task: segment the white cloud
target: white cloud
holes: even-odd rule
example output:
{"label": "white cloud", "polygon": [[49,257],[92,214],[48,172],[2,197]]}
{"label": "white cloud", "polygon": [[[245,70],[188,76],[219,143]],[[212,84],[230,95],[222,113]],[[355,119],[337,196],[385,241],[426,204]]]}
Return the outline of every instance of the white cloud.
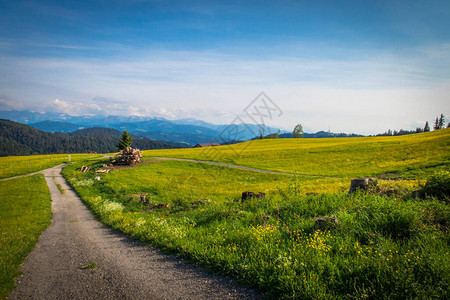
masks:
{"label": "white cloud", "polygon": [[261,91],[265,91],[286,112],[281,118],[272,120],[269,124],[292,128],[298,121],[315,130],[328,130],[329,124],[334,131],[353,131],[363,133],[375,133],[391,128],[401,129],[431,118],[441,112],[450,114],[448,98],[450,91],[450,77],[444,70],[450,69],[450,61],[446,53],[450,45],[446,44],[411,50],[411,54],[402,56],[391,53],[363,53],[338,60],[318,58],[285,57],[253,58],[210,52],[181,52],[161,51],[110,60],[96,59],[65,59],[0,57],[0,62],[3,67],[0,88],[3,94],[24,106],[76,114],[110,114],[163,116],[169,118],[193,117],[216,123],[230,122],[237,115],[243,115],[242,109]]}
{"label": "white cloud", "polygon": [[73,103],[57,99],[53,99],[55,100],[49,102],[45,108],[45,111],[63,112],[65,113],[77,115],[84,114],[97,114],[103,112],[102,108],[97,104],[93,103],[87,103],[77,102]]}
{"label": "white cloud", "polygon": [[1,97],[0,95],[0,110],[5,110],[22,109],[23,107],[23,105],[6,97]]}

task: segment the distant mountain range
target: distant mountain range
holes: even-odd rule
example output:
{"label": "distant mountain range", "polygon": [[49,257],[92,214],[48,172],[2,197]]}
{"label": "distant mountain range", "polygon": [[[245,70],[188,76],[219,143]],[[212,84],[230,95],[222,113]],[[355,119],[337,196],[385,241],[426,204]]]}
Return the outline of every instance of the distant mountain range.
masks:
{"label": "distant mountain range", "polygon": [[[46,132],[54,133],[58,132],[65,133],[71,133],[90,128],[96,128],[94,132],[99,132],[100,128],[116,129],[113,136],[111,131],[108,135],[117,137],[120,131],[126,130],[135,136],[143,137],[152,140],[163,141],[167,141],[169,145],[176,147],[189,147],[201,143],[215,143],[226,144],[244,141],[257,138],[261,135],[271,137],[276,136],[280,138],[293,138],[292,133],[280,130],[275,128],[253,124],[224,125],[212,124],[204,121],[191,118],[175,120],[168,120],[164,118],[129,116],[91,115],[74,116],[62,113],[42,113],[27,111],[0,111],[0,119],[6,119],[25,124]],[[320,131],[316,133],[305,133],[304,138],[345,137],[353,137],[361,135]]]}
{"label": "distant mountain range", "polygon": [[[65,132],[67,133],[82,129],[94,127],[102,127],[111,128],[122,131],[126,129],[130,133],[152,139],[161,140],[178,143],[185,143],[191,146],[200,143],[207,143],[211,142],[224,143],[248,140],[260,134],[261,125],[251,124],[225,125],[220,125],[208,123],[200,120],[192,119],[169,120],[162,118],[143,117],[133,116],[107,116],[95,115],[73,116],[61,113],[42,113],[26,111],[0,111],[0,119],[6,119],[29,125],[37,129],[49,132]],[[264,126],[264,134],[277,133],[280,129]],[[239,132],[238,136],[231,133]]]}
{"label": "distant mountain range", "polygon": [[[52,133],[39,130],[27,125],[7,120],[0,120],[0,156],[17,155],[46,154],[71,153],[85,153],[93,151],[99,153],[108,153],[117,151],[117,145],[121,135],[120,131],[110,128],[97,128],[95,127],[76,131],[69,133]],[[184,144],[152,140],[144,137],[132,135],[132,146],[141,150],[154,149],[161,149],[182,148],[188,146]]]}
{"label": "distant mountain range", "polygon": [[95,125],[109,124],[129,122],[136,122],[150,120],[155,118],[148,117],[128,116],[95,115],[91,115],[73,116],[68,114],[49,112],[45,113],[33,112],[25,110],[20,111],[16,110],[10,111],[0,111],[0,119],[7,119],[25,124],[29,124],[44,121],[54,121],[72,123],[87,127],[96,127]]}

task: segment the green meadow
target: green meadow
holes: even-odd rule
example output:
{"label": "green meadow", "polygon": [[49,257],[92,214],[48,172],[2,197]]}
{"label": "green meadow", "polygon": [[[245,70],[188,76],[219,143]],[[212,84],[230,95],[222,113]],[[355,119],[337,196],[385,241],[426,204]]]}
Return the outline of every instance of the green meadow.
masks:
{"label": "green meadow", "polygon": [[293,181],[300,183],[304,192],[335,191],[342,189],[348,189],[348,180],[337,178],[321,178],[298,176],[277,175],[199,163],[178,161],[165,161],[149,158],[145,163],[138,167],[110,172],[103,177],[118,195],[129,193],[146,192],[156,201],[170,202],[177,198],[189,200],[209,199],[221,202],[224,198],[231,199],[239,198],[242,191],[258,191],[270,194],[286,188],[289,183]]}
{"label": "green meadow", "polygon": [[5,298],[11,291],[14,287],[14,278],[20,275],[19,267],[28,254],[35,246],[42,231],[50,225],[52,216],[51,207],[51,200],[49,191],[43,175],[35,175],[29,177],[0,181],[0,299]]}
{"label": "green meadow", "polygon": [[145,151],[144,156],[149,157],[153,156],[186,158],[221,162],[269,170],[309,175],[316,175],[346,177],[370,176],[384,174],[402,174],[402,176],[414,178],[419,177],[424,178],[438,169],[443,170],[448,170],[450,163],[450,128],[431,132],[394,137],[331,138],[309,139],[272,139],[256,140],[228,146],[166,150],[155,150]]}
{"label": "green meadow", "polygon": [[[334,139],[311,139],[259,140],[228,146],[200,149],[160,150],[144,151],[144,162],[136,166],[117,168],[108,173],[94,173],[110,160],[90,155],[71,155],[72,163],[64,167],[63,174],[85,203],[102,222],[127,234],[216,272],[238,279],[242,284],[257,288],[271,299],[380,299],[446,299],[449,293],[450,273],[449,197],[450,181],[449,163],[450,129],[428,133],[397,137]],[[38,236],[50,223],[51,214],[49,193],[42,175],[0,181],[1,277],[0,299],[13,289],[13,279],[19,274],[18,267],[37,241]],[[35,172],[68,161],[68,154],[1,158],[0,178]],[[158,156],[175,157],[215,161],[298,174],[294,176],[264,173],[195,162],[162,160]],[[366,191],[347,195],[351,177],[374,176],[377,184]],[[244,191],[263,192],[266,196],[261,199],[252,198],[242,202],[241,195]],[[92,167],[90,172],[79,172],[83,164]],[[421,190],[419,199],[413,195],[413,190]],[[316,220],[320,217],[329,219],[323,224]]]}
{"label": "green meadow", "polygon": [[[82,164],[89,164],[93,170],[100,169],[107,160],[74,163],[63,170],[64,176],[101,221],[128,234],[217,272],[239,279],[242,283],[259,289],[270,298],[301,299],[341,299],[356,298],[389,299],[446,298],[449,293],[450,273],[449,197],[450,175],[448,166],[449,130],[405,137],[303,140],[265,140],[211,149],[198,149],[145,151],[145,162],[136,167],[119,169],[100,175],[91,172],[83,173],[78,170]],[[273,170],[293,172],[315,176],[293,176],[269,174],[192,162],[160,160],[152,156],[167,156],[219,161]],[[366,193],[347,194],[351,177],[379,175],[378,185]],[[240,202],[243,191],[264,192],[267,197]],[[316,223],[317,217],[337,218],[323,225]],[[422,198],[413,198],[412,189],[423,189]],[[140,200],[139,194],[146,194],[145,202]],[[244,152],[235,151],[240,147],[246,147]],[[303,163],[288,163],[292,159]]]}

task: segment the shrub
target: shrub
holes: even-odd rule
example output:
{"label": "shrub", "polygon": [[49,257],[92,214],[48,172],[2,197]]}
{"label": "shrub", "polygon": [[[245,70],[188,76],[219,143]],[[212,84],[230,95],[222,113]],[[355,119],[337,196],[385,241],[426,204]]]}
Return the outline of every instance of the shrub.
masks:
{"label": "shrub", "polygon": [[423,193],[428,196],[436,197],[442,200],[446,200],[446,202],[449,202],[450,196],[450,172],[446,171],[440,171],[435,173],[429,178],[427,180],[422,190]]}

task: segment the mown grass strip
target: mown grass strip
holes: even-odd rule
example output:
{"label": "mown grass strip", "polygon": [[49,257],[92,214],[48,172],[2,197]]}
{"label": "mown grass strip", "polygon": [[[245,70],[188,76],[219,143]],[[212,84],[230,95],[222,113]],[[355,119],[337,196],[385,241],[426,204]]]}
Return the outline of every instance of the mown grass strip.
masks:
{"label": "mown grass strip", "polygon": [[0,299],[4,298],[11,292],[14,287],[14,278],[20,275],[19,267],[29,253],[35,246],[42,231],[50,225],[52,216],[51,207],[51,197],[43,175],[36,175],[28,177],[14,179],[0,182]]}

